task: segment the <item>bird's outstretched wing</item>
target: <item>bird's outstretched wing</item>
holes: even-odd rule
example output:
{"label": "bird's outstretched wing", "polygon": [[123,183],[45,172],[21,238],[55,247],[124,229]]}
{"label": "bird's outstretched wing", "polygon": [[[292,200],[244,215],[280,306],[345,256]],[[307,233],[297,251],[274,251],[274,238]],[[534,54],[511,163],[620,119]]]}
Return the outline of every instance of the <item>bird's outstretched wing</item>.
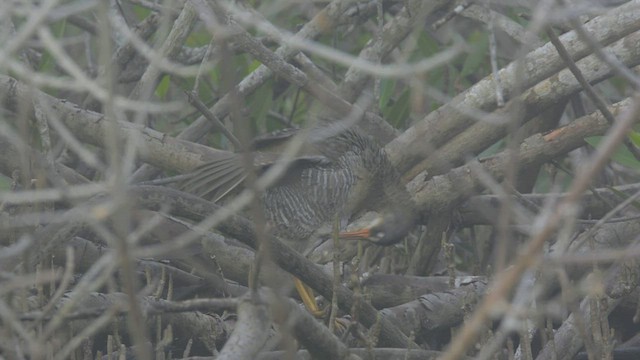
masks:
{"label": "bird's outstretched wing", "polygon": [[[221,201],[230,194],[234,193],[243,187],[246,174],[241,154],[229,153],[204,164],[193,170],[190,177],[182,182],[179,186],[182,190],[215,202]],[[301,173],[307,168],[320,166],[328,164],[329,160],[323,156],[302,156],[294,158],[285,172],[273,186],[279,185],[292,179],[299,178]],[[280,154],[266,153],[254,153],[254,166],[259,175],[281,160]]]}
{"label": "bird's outstretched wing", "polygon": [[191,193],[197,196],[217,202],[236,188],[242,183],[246,176],[239,155],[231,152],[215,160],[208,162],[198,167],[191,172],[190,177],[183,181],[179,186],[183,191]]}

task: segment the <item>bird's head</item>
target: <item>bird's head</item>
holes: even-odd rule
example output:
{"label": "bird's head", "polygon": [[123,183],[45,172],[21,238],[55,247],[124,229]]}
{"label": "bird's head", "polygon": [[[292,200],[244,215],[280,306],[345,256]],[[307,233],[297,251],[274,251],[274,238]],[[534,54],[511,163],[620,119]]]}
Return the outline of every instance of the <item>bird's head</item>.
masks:
{"label": "bird's head", "polygon": [[367,240],[375,244],[383,246],[390,246],[402,241],[415,224],[415,216],[412,214],[403,214],[403,212],[394,212],[376,216],[368,225],[360,229],[352,231],[342,232],[339,235],[341,239],[350,240]]}

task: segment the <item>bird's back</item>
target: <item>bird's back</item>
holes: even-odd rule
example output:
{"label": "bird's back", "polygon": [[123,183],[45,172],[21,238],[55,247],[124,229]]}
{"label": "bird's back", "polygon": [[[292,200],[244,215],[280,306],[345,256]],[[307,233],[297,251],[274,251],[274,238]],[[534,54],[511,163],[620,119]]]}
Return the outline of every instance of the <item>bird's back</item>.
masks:
{"label": "bird's back", "polygon": [[[358,181],[357,170],[360,166],[358,157],[350,152],[344,154],[335,160],[323,165],[307,167],[294,175],[285,175],[285,179],[265,192],[263,201],[267,218],[274,227],[279,235],[293,243],[303,244],[320,226],[332,222],[337,216],[342,219],[350,217],[348,203],[350,194],[356,186]],[[304,245],[299,245],[295,248],[301,249]]]}
{"label": "bird's back", "polygon": [[[348,220],[356,210],[371,206],[379,201],[385,191],[384,184],[390,174],[395,174],[383,150],[372,139],[361,134],[355,130],[346,130],[328,138],[311,143],[318,151],[318,156],[304,158],[296,162],[278,182],[266,190],[263,197],[265,215],[273,229],[299,251],[305,250],[310,236],[323,225],[332,223],[337,215],[340,220]],[[226,179],[234,175],[233,181],[226,181],[235,185],[241,183],[242,163],[240,155],[234,155],[235,160],[227,159],[222,167],[216,164],[206,164],[194,171],[194,175],[183,189],[199,194],[220,192],[211,190],[220,185],[210,179]],[[216,170],[214,175],[211,169]],[[228,190],[224,187],[226,195]]]}

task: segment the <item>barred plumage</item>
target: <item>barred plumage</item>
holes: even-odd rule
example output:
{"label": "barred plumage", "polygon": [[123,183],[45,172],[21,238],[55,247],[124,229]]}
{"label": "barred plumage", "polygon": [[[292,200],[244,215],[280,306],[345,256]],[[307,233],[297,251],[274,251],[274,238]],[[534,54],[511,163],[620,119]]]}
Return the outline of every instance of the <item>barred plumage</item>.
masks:
{"label": "barred plumage", "polygon": [[[293,247],[302,252],[306,249],[308,239],[322,225],[331,223],[337,214],[343,220],[349,220],[357,211],[368,210],[387,212],[401,212],[402,223],[411,222],[402,228],[387,232],[397,241],[397,236],[404,236],[415,218],[411,199],[401,183],[398,174],[390,163],[384,150],[371,139],[354,130],[346,130],[334,136],[312,143],[318,155],[299,158],[279,182],[267,190],[263,196],[264,211],[268,220],[275,229],[278,235],[288,241]],[[195,170],[192,177],[182,184],[182,188],[197,195],[207,197],[217,201],[227,195],[245,179],[240,155],[230,153],[229,156],[212,163],[205,164]],[[277,159],[275,154],[261,153],[255,165],[262,167],[270,165],[265,159]]]}

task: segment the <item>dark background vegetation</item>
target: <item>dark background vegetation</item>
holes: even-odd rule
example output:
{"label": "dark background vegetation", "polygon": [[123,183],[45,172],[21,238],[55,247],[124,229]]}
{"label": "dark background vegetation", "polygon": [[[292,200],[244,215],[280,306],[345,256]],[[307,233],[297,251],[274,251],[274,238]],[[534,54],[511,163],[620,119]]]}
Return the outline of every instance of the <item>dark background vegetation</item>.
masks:
{"label": "dark background vegetation", "polygon": [[[0,4],[0,359],[183,358],[197,356],[228,359],[337,358],[387,359],[430,358],[588,359],[640,358],[638,296],[640,134],[633,128],[640,117],[640,1],[552,0],[533,1],[297,0],[252,1],[200,0],[178,1],[120,0],[10,0]],[[304,128],[325,109],[332,109],[336,121],[355,117],[357,128],[382,144],[413,197],[421,222],[401,243],[385,248],[365,244],[344,244],[303,257],[270,236],[262,223],[257,233],[246,217],[267,180],[259,178],[251,188],[220,206],[178,191],[169,178],[184,174],[226,150],[239,151],[225,131],[233,133],[245,146],[251,137],[286,128]],[[313,318],[300,306],[286,271],[297,276],[317,292],[326,307],[333,304],[341,323]]]}

